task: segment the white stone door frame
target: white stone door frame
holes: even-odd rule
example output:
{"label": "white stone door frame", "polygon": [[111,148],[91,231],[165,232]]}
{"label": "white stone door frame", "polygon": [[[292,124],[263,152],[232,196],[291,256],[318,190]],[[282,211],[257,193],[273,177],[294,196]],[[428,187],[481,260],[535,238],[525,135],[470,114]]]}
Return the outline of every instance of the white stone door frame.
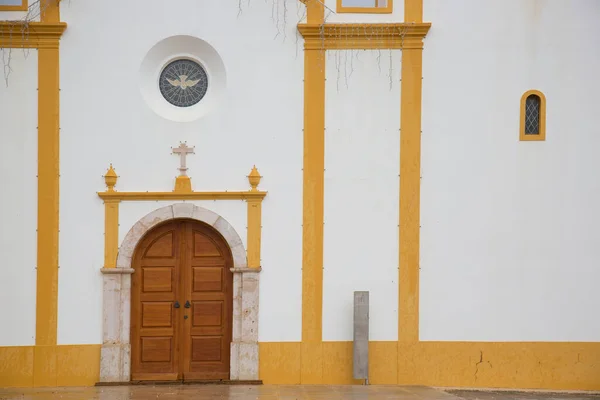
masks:
{"label": "white stone door frame", "polygon": [[203,222],[213,227],[225,239],[231,250],[233,258],[233,318],[230,369],[230,379],[244,381],[258,380],[258,333],[259,277],[260,268],[248,268],[246,252],[240,237],[233,227],[222,217],[211,211],[190,203],[177,203],[153,211],[134,224],[119,247],[116,268],[103,268],[103,341],[101,349],[100,372],[100,382],[129,382],[131,378],[130,311],[131,303],[131,274],[135,272],[131,265],[134,251],[144,235],[159,224],[176,219],[189,219]]}

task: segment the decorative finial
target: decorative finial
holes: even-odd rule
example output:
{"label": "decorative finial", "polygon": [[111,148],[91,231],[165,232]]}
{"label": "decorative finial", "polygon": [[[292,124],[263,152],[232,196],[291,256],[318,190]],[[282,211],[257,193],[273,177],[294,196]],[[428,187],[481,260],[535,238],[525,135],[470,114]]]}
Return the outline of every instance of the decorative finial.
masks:
{"label": "decorative finial", "polygon": [[114,192],[114,186],[116,185],[117,181],[117,175],[111,163],[109,168],[105,175],[104,174],[105,182],[105,183],[107,187],[107,191],[110,192]]}
{"label": "decorative finial", "polygon": [[253,168],[250,173],[247,177],[251,186],[251,191],[258,191],[257,187],[259,184],[262,177],[258,171],[255,165],[254,164]]}

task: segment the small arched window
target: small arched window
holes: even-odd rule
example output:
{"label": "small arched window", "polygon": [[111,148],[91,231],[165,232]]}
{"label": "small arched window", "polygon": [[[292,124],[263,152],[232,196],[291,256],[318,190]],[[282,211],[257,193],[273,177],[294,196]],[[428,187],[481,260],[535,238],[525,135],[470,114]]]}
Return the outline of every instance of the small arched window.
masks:
{"label": "small arched window", "polygon": [[541,141],[545,140],[545,96],[539,91],[535,90],[531,90],[524,93],[521,99],[520,122],[520,141]]}

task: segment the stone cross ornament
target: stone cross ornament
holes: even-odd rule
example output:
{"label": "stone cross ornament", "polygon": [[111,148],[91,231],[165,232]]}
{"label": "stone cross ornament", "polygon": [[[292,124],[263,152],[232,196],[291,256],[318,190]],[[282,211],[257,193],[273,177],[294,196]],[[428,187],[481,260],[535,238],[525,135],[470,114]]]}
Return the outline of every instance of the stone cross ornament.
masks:
{"label": "stone cross ornament", "polygon": [[187,176],[186,158],[187,154],[194,154],[194,147],[188,147],[186,142],[180,143],[179,147],[175,148],[172,148],[172,154],[178,154],[180,157],[180,165],[179,169],[180,173],[180,176]]}

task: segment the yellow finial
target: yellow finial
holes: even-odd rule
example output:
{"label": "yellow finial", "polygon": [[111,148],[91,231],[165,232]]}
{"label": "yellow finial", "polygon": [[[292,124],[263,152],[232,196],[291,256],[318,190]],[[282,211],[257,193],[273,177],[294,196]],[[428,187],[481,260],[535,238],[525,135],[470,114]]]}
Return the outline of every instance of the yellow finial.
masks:
{"label": "yellow finial", "polygon": [[107,191],[110,192],[114,192],[114,186],[116,185],[117,179],[117,175],[111,163],[109,168],[105,175],[104,174],[105,182],[105,183],[107,187]]}
{"label": "yellow finial", "polygon": [[254,165],[250,173],[247,177],[251,186],[251,191],[258,191],[257,187],[262,177],[258,171],[255,165]]}

